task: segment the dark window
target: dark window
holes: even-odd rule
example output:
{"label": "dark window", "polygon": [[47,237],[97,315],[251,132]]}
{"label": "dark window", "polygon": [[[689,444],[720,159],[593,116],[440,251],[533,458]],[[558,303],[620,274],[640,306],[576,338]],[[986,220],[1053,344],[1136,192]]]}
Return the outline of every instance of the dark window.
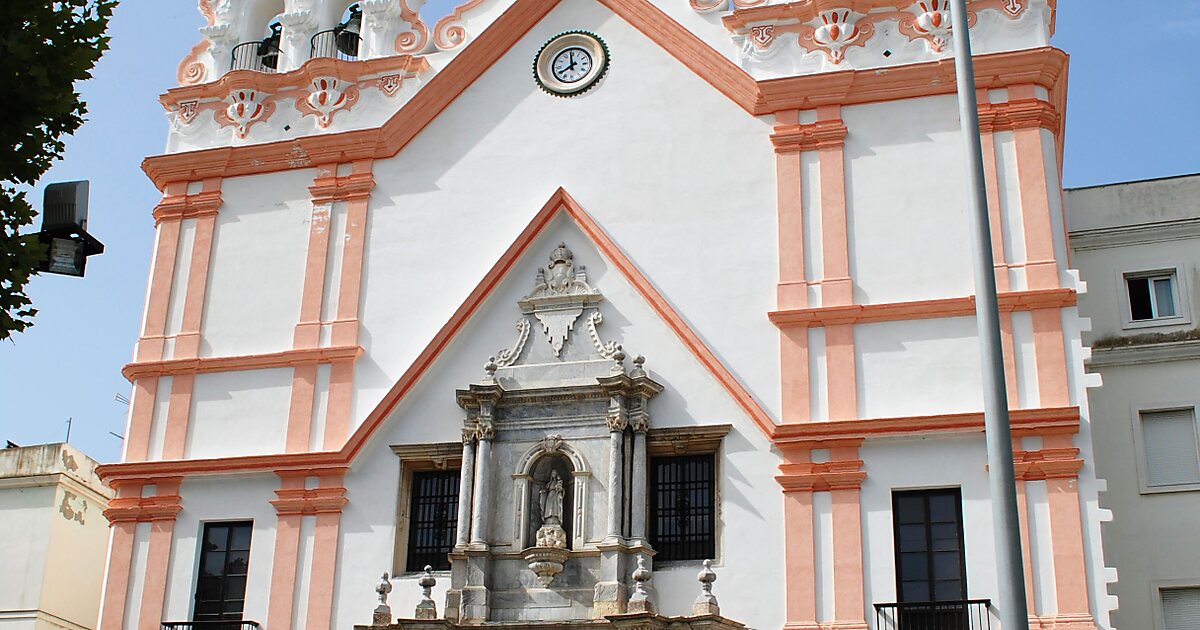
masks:
{"label": "dark window", "polygon": [[241,620],[244,604],[251,538],[252,522],[205,523],[203,534],[203,543],[200,556],[200,567],[195,600],[194,621]]}
{"label": "dark window", "polygon": [[1132,321],[1144,321],[1176,317],[1174,281],[1174,274],[1159,276],[1131,277],[1126,279],[1130,306],[1130,317]]}
{"label": "dark window", "polygon": [[456,534],[460,475],[459,471],[415,472],[412,476],[409,529],[406,571],[422,571],[427,564],[435,570],[448,570],[450,566],[447,555],[454,547]]}
{"label": "dark window", "polygon": [[966,582],[960,489],[942,489],[925,491],[897,492],[893,494],[893,516],[894,520],[898,593],[900,602],[922,602],[966,600]]}
{"label": "dark window", "polygon": [[705,455],[655,458],[651,460],[650,497],[650,542],[656,551],[655,561],[715,559],[715,511],[714,455]]}

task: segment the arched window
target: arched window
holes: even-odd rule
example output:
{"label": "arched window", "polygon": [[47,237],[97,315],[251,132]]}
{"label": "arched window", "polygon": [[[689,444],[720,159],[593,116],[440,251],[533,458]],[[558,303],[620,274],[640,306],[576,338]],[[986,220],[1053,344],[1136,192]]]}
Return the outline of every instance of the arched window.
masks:
{"label": "arched window", "polygon": [[316,33],[311,40],[311,58],[331,57],[349,61],[353,61],[359,58],[361,42],[362,11],[359,3],[355,2],[347,7],[343,13],[339,23],[333,28]]}
{"label": "arched window", "polygon": [[279,66],[282,25],[280,19],[284,9],[282,0],[262,0],[246,4],[241,16],[243,41],[232,50],[231,70],[249,70],[261,72],[275,72]]}

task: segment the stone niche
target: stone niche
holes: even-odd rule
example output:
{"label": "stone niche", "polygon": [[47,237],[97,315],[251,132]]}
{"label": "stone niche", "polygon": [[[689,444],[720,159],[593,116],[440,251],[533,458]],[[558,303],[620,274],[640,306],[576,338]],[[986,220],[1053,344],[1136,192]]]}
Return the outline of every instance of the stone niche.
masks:
{"label": "stone niche", "polygon": [[456,545],[451,555],[451,582],[444,619],[459,624],[532,621],[581,621],[625,613],[639,556],[649,565],[655,553],[646,539],[646,433],[650,425],[649,402],[663,387],[648,376],[641,356],[629,361],[621,345],[601,338],[603,295],[588,284],[587,275],[564,243],[551,252],[548,266],[538,270],[531,293],[517,303],[520,313],[514,343],[488,359],[481,380],[457,391],[457,402],[465,411],[459,517]]}

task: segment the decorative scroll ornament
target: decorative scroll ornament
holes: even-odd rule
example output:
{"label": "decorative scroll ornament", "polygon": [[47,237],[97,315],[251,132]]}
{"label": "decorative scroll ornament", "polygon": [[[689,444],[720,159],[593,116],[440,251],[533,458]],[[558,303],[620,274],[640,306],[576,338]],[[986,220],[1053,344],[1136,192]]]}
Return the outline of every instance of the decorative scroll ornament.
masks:
{"label": "decorative scroll ornament", "polygon": [[586,307],[597,304],[603,299],[598,290],[594,289],[587,283],[586,270],[581,266],[577,269],[573,262],[573,254],[563,242],[550,254],[550,265],[544,269],[538,268],[533,292],[518,302],[523,313],[534,315],[540,323],[555,356],[559,356],[571,330]]}
{"label": "decorative scroll ornament", "polygon": [[599,355],[603,358],[608,359],[612,359],[621,347],[616,342],[612,341],[605,342],[601,339],[597,330],[597,326],[603,323],[603,317],[599,310],[591,312],[587,319],[587,326],[589,335]]}
{"label": "decorative scroll ornament", "polygon": [[445,50],[451,50],[463,44],[468,37],[468,33],[462,22],[465,14],[472,9],[482,4],[485,0],[468,0],[455,7],[453,11],[436,22],[434,28],[433,40],[438,49]]}
{"label": "decorative scroll ornament", "polygon": [[339,111],[347,110],[359,99],[359,91],[356,85],[352,84],[347,85],[335,77],[320,77],[313,80],[307,97],[296,101],[297,109],[303,113],[316,116],[318,127],[323,129],[329,127],[335,114]]}
{"label": "decorative scroll ornament", "polygon": [[750,27],[750,41],[757,49],[764,49],[768,48],[775,38],[775,25],[760,25]]}
{"label": "decorative scroll ornament", "polygon": [[251,126],[255,123],[269,118],[275,107],[274,103],[267,100],[267,95],[256,90],[249,89],[233,90],[226,98],[227,107],[218,114],[218,122],[225,126],[234,126],[237,138],[245,138]]}
{"label": "decorative scroll ornament", "polygon": [[927,39],[931,52],[940,53],[944,51],[949,42],[952,26],[949,11],[949,0],[927,0],[918,2],[919,11],[916,16],[913,26],[916,31]]}
{"label": "decorative scroll ornament", "polygon": [[397,74],[391,74],[380,77],[378,84],[379,88],[386,96],[391,97],[395,96],[398,92],[403,82],[403,75]]}
{"label": "decorative scroll ornament", "polygon": [[518,359],[522,352],[526,343],[530,329],[530,325],[527,319],[523,318],[516,323],[518,336],[516,341],[511,349],[502,349],[496,353],[495,362],[498,367],[507,367],[512,365]]}
{"label": "decorative scroll ornament", "polygon": [[844,59],[845,49],[854,45],[863,46],[873,31],[872,24],[866,23],[860,26],[858,20],[850,10],[837,10],[820,13],[821,22],[810,35],[802,35],[800,44],[811,50],[813,48],[805,44],[810,41],[826,53],[831,63],[840,64]]}
{"label": "decorative scroll ornament", "polygon": [[190,124],[196,117],[198,113],[199,100],[191,100],[189,101],[183,101],[179,103],[179,107],[178,120],[183,124]]}
{"label": "decorative scroll ornament", "polygon": [[555,434],[546,436],[542,441],[542,448],[545,453],[558,453],[562,447],[564,441],[561,435]]}

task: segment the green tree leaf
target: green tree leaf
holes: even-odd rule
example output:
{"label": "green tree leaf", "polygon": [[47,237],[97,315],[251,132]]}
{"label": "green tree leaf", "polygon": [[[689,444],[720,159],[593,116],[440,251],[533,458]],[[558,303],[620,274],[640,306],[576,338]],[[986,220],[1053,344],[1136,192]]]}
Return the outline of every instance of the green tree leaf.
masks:
{"label": "green tree leaf", "polygon": [[0,145],[8,149],[0,154],[0,341],[29,327],[36,312],[24,289],[46,252],[33,234],[21,234],[20,229],[33,223],[36,213],[18,186],[35,184],[64,150],[63,136],[73,134],[83,123],[87,109],[76,89],[77,82],[90,78],[92,69],[109,46],[109,39],[105,34],[117,0],[1,0],[0,11],[0,84],[7,86],[7,98],[0,100]]}

